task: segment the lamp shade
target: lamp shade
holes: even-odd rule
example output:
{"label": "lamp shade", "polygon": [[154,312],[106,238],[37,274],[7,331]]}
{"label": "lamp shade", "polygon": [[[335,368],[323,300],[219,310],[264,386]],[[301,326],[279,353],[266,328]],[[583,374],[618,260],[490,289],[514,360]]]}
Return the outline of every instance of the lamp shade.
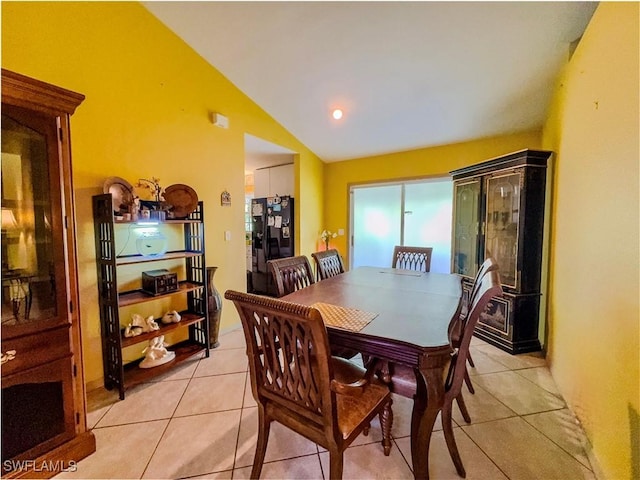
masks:
{"label": "lamp shade", "polygon": [[14,214],[12,210],[9,208],[2,207],[1,212],[1,226],[2,230],[9,230],[19,227],[17,222]]}

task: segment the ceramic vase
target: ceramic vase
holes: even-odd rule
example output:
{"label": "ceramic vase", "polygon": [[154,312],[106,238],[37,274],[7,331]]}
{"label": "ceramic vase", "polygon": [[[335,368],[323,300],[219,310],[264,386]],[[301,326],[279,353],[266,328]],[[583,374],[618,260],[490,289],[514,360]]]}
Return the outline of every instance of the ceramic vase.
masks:
{"label": "ceramic vase", "polygon": [[210,330],[209,335],[210,343],[209,348],[217,348],[219,345],[218,337],[219,335],[220,321],[222,310],[222,299],[220,294],[216,288],[214,282],[214,277],[217,267],[207,267],[207,299],[209,318]]}

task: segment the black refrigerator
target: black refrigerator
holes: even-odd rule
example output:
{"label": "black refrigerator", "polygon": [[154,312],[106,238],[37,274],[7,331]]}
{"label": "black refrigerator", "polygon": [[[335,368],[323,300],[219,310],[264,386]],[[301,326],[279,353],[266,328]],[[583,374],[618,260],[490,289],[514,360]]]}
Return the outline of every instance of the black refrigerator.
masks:
{"label": "black refrigerator", "polygon": [[251,206],[252,230],[252,270],[248,276],[247,290],[252,293],[276,296],[276,290],[267,265],[268,260],[294,256],[294,199],[289,196],[276,197],[256,198],[252,199]]}

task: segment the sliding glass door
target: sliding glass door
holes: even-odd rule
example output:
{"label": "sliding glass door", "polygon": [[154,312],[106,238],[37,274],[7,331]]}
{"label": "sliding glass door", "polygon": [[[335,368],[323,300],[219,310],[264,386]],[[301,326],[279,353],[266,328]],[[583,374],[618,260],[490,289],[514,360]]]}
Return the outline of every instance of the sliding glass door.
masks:
{"label": "sliding glass door", "polygon": [[351,234],[350,267],[366,266],[390,267],[394,245],[433,246],[432,272],[450,273],[452,205],[453,186],[450,178],[444,178],[389,184],[381,184],[351,187],[350,195],[351,219]]}

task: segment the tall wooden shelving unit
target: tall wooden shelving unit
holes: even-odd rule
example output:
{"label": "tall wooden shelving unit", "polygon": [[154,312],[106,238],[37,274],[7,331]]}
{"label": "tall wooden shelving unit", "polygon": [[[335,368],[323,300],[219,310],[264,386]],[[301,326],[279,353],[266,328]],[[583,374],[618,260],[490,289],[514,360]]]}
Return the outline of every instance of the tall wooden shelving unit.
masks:
{"label": "tall wooden shelving unit", "polygon": [[[133,226],[135,222],[118,221],[114,219],[112,195],[108,193],[93,196],[93,207],[103,356],[104,384],[107,389],[118,389],[120,398],[124,399],[126,389],[168,371],[180,363],[202,352],[209,357],[209,321],[207,307],[207,297],[203,202],[199,202],[196,209],[186,219],[158,221],[158,228],[169,225],[183,225],[184,248],[155,256],[131,255],[118,255],[115,227],[121,225]],[[132,305],[155,301],[175,295],[187,295],[187,309],[179,313],[182,318],[180,322],[167,325],[159,323],[161,329],[132,337],[125,337],[123,333],[124,323],[120,318],[120,309]],[[149,265],[155,262],[184,259],[185,278],[179,279],[178,290],[159,295],[151,295],[139,289],[120,291],[118,285],[118,271],[121,266],[141,265],[140,273]],[[168,334],[188,327],[188,339],[168,347],[176,354],[175,359],[163,365],[145,369],[138,367],[139,361],[124,363],[122,348],[150,341],[154,337]]]}

